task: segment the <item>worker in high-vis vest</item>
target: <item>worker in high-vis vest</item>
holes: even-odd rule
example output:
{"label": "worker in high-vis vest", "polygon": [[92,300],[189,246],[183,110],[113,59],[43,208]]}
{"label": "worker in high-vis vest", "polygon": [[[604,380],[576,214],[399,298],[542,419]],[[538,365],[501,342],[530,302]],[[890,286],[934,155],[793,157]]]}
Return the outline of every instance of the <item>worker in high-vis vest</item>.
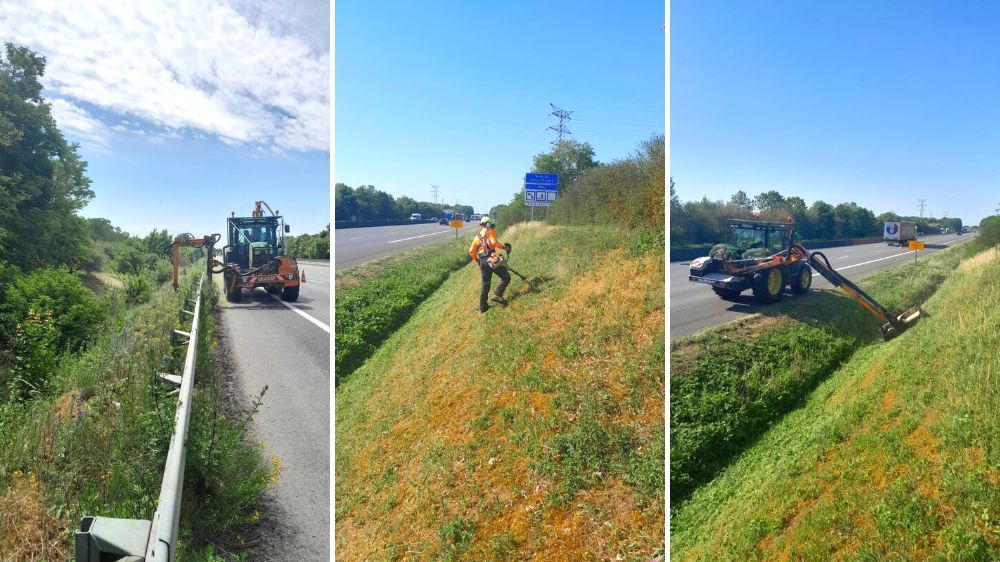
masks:
{"label": "worker in high-vis vest", "polygon": [[495,231],[495,224],[490,217],[484,215],[480,222],[482,228],[479,233],[473,240],[468,253],[471,259],[480,265],[482,284],[480,298],[480,312],[485,313],[488,309],[488,297],[491,286],[492,275],[495,274],[500,277],[501,281],[490,300],[502,305],[507,303],[503,296],[505,290],[511,279],[506,267],[502,265],[495,265],[491,267],[490,258],[504,248],[509,254],[510,246],[502,244],[498,241]]}

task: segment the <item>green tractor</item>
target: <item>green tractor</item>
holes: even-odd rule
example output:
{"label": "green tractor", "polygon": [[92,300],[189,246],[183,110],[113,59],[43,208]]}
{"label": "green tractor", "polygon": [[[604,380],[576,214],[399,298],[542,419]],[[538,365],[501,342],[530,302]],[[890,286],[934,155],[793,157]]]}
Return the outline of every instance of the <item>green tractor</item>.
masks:
{"label": "green tractor", "polygon": [[[230,303],[242,301],[242,291],[263,287],[268,293],[281,296],[282,300],[293,302],[297,300],[299,294],[300,278],[296,260],[285,255],[286,249],[284,234],[291,230],[284,222],[282,217],[275,212],[263,201],[257,201],[251,217],[232,217],[227,220],[227,244],[223,249],[225,294]],[[266,207],[271,215],[265,216],[262,206]]]}

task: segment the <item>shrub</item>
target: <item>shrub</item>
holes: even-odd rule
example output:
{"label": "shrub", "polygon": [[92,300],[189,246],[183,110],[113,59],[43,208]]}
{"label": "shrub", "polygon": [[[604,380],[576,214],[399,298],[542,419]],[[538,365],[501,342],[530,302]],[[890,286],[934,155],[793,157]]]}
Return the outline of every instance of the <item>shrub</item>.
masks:
{"label": "shrub", "polygon": [[978,236],[979,243],[984,247],[988,247],[1000,245],[1000,216],[991,216],[981,220]]}
{"label": "shrub", "polygon": [[59,334],[57,348],[75,350],[81,348],[94,332],[104,316],[104,305],[96,299],[93,293],[82,285],[78,277],[60,268],[38,269],[26,275],[16,277],[5,295],[3,326],[8,333],[12,333],[16,325],[24,321],[31,309],[41,314],[49,311]]}
{"label": "shrub", "polygon": [[11,372],[11,390],[13,399],[25,399],[34,394],[46,394],[50,380],[57,364],[56,346],[59,335],[54,323],[51,311],[37,312],[30,308],[23,321],[15,326],[11,352],[13,361]]}
{"label": "shrub", "polygon": [[152,292],[152,285],[148,277],[144,275],[127,275],[123,281],[124,286],[126,303],[130,306],[132,306],[148,302]]}

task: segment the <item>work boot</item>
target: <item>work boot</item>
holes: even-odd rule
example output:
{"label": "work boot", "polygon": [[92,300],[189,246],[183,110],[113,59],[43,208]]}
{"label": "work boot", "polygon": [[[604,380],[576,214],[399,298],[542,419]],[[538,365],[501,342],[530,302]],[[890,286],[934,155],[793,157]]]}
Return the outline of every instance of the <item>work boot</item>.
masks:
{"label": "work boot", "polygon": [[506,306],[508,303],[502,296],[495,294],[489,299],[493,302]]}

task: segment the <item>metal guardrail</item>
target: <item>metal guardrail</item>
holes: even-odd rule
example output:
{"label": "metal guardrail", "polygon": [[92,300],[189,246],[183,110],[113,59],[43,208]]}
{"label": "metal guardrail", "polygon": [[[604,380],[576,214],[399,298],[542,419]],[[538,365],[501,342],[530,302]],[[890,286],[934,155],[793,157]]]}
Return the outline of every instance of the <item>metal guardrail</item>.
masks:
{"label": "metal guardrail", "polygon": [[170,440],[157,508],[151,521],[86,516],[82,518],[79,530],[75,532],[76,562],[102,562],[115,559],[119,562],[140,562],[144,561],[173,562],[175,558],[187,444],[187,433],[190,416],[199,327],[202,287],[207,273],[199,281],[193,311],[182,311],[192,316],[192,324],[190,332],[175,330],[177,334],[188,338],[188,347],[182,376],[159,374],[160,379],[170,384],[179,385],[179,391],[174,430]]}

